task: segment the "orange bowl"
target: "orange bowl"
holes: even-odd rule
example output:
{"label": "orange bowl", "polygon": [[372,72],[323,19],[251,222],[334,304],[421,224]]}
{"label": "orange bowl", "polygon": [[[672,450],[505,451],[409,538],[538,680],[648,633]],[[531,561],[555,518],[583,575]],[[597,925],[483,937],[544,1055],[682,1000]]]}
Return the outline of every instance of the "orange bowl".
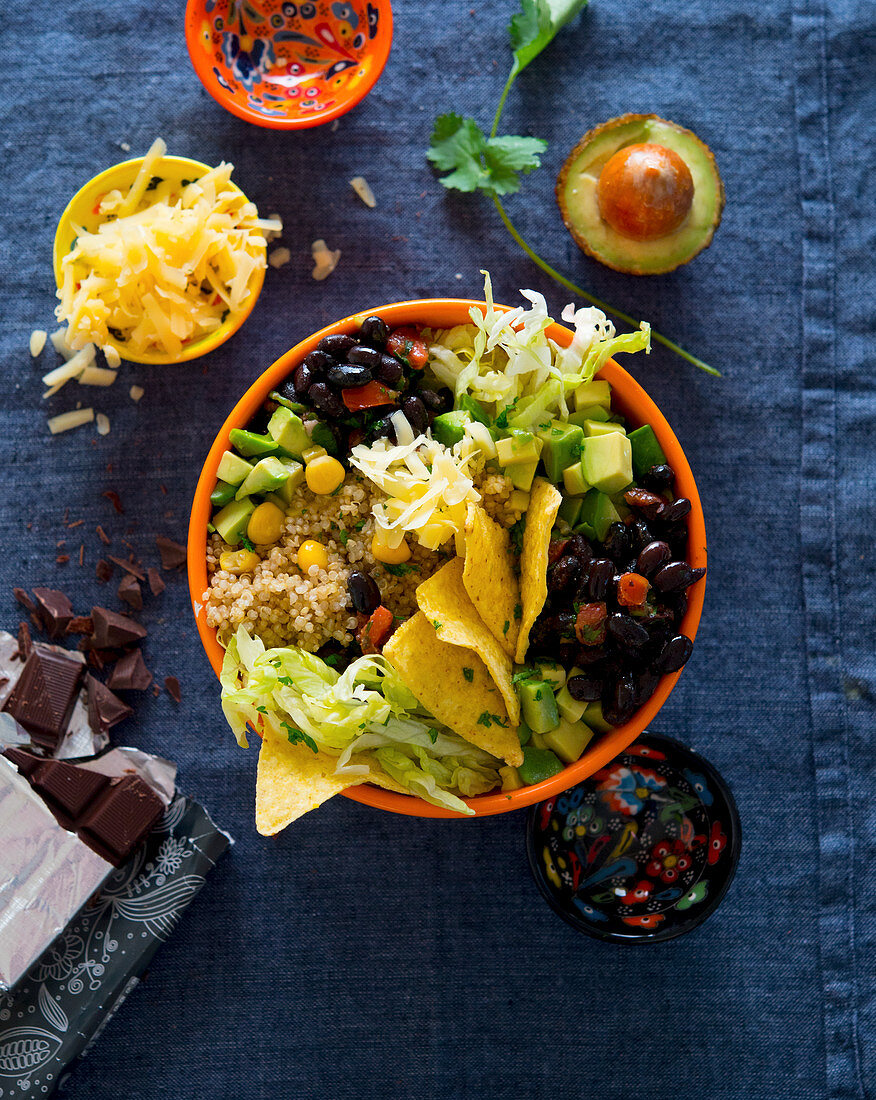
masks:
{"label": "orange bowl", "polygon": [[[213,629],[207,625],[202,599],[208,584],[206,561],[206,530],[211,514],[210,495],[217,479],[216,471],[222,454],[228,447],[230,429],[245,427],[267,397],[324,337],[333,333],[355,333],[366,317],[377,313],[392,327],[417,323],[440,329],[470,322],[470,307],[486,307],[484,302],[456,299],[425,299],[392,304],[365,310],[323,328],[285,353],[250,386],[225,421],[208,454],[195,491],[188,536],[188,574],[191,600],[200,637],[215,673],[220,673],[224,652]],[[478,816],[488,816],[526,807],[583,781],[627,748],[649,724],[668,697],[682,670],[662,677],[651,699],[626,723],[598,737],[581,758],[548,780],[509,792],[493,792],[465,800]],[[677,493],[690,499],[688,559],[693,567],[706,566],[706,538],[702,509],[694,478],[682,448],[663,415],[641,386],[611,359],[598,375],[612,384],[613,406],[634,425],[650,423],[675,474]],[[390,792],[365,783],[343,792],[348,798],[385,810],[420,817],[465,817],[414,797]],[[688,589],[688,606],[680,628],[692,641],[695,637],[703,605],[705,585],[704,577]],[[547,329],[548,336],[562,346],[568,346],[574,333],[555,323]]]}
{"label": "orange bowl", "polygon": [[289,130],[309,128],[331,121],[351,109],[369,92],[383,71],[390,51],[392,36],[392,12],[389,0],[347,0],[343,4],[327,0],[291,3],[278,0],[259,0],[258,5],[240,3],[235,0],[188,0],[185,19],[186,44],[193,66],[204,87],[219,104],[242,119],[269,128]]}

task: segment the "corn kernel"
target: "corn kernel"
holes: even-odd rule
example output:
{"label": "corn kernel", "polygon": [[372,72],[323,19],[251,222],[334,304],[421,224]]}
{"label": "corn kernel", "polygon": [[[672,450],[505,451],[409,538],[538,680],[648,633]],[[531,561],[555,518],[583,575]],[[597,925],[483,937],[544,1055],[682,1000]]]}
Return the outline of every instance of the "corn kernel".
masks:
{"label": "corn kernel", "polygon": [[251,542],[261,545],[266,545],[278,542],[283,532],[285,524],[285,513],[274,503],[267,501],[257,506],[249,520],[247,527],[247,536]]}
{"label": "corn kernel", "polygon": [[305,476],[308,488],[314,493],[320,495],[329,495],[339,488],[343,484],[345,477],[345,471],[343,465],[336,459],[324,454],[312,460],[306,465]]}
{"label": "corn kernel", "polygon": [[307,573],[311,565],[316,565],[321,569],[326,569],[328,565],[328,556],[325,547],[315,540],[305,540],[298,549],[297,564],[302,573]]}
{"label": "corn kernel", "polygon": [[381,540],[375,535],[372,540],[371,549],[372,554],[376,560],[389,564],[400,564],[408,560],[411,556],[410,548],[404,539],[395,547],[391,547]]}
{"label": "corn kernel", "polygon": [[323,446],[315,445],[302,452],[302,458],[306,465],[319,458],[327,455],[327,451]]}
{"label": "corn kernel", "polygon": [[219,561],[220,569],[235,575],[254,571],[260,562],[259,556],[252,551],[244,550],[228,551],[221,553]]}

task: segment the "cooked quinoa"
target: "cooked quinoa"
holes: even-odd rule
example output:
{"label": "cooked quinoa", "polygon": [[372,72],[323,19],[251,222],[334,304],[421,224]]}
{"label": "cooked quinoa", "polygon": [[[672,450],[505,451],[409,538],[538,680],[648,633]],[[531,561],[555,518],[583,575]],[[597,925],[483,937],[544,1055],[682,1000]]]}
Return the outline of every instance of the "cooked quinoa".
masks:
{"label": "cooked quinoa", "polygon": [[[276,545],[254,547],[260,563],[252,572],[237,576],[218,567],[221,554],[231,549],[217,533],[209,535],[206,554],[209,586],[203,597],[208,625],[216,629],[220,643],[225,646],[241,624],[269,647],[296,645],[312,653],[331,640],[348,646],[358,626],[346,586],[351,569],[367,570],[380,587],[383,604],[400,620],[417,612],[415,589],[454,553],[453,540],[439,551],[429,551],[410,539],[411,557],[403,566],[387,566],[375,559],[370,550],[375,525],[370,510],[382,493],[352,470],[336,495],[314,495],[305,485],[298,489],[287,511],[284,534]],[[487,473],[475,481],[485,509],[496,521],[510,527],[521,515],[510,509],[509,499],[514,486],[501,474]],[[302,542],[313,538],[325,547],[329,561],[326,570],[312,564],[305,576],[297,568],[297,552]]]}

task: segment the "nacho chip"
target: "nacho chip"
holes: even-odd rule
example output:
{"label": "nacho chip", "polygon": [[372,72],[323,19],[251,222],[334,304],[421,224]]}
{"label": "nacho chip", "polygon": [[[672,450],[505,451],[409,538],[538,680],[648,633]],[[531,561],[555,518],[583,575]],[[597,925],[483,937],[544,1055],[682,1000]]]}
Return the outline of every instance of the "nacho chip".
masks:
{"label": "nacho chip", "polygon": [[464,563],[462,559],[454,558],[416,588],[416,596],[419,608],[430,621],[442,624],[435,627],[438,638],[445,643],[466,648],[478,655],[486,666],[503,699],[512,725],[517,726],[520,720],[520,703],[512,681],[512,663],[510,657],[482,619],[467,592],[463,581]]}
{"label": "nacho chip", "polygon": [[520,626],[521,614],[519,581],[515,572],[509,532],[493,520],[484,509],[471,503],[467,511],[465,526],[465,562],[463,581],[466,591],[482,619],[510,658],[514,658]]}
{"label": "nacho chip", "polygon": [[334,775],[337,758],[325,753],[315,753],[303,743],[291,744],[286,737],[267,729],[264,735],[259,755],[256,784],[256,828],[261,835],[270,836],[276,834],[302,815],[316,808],[329,798],[349,787],[369,780],[369,776]]}
{"label": "nacho chip", "polygon": [[440,640],[432,623],[421,611],[398,628],[383,648],[383,655],[397,670],[420,703],[440,721],[470,743],[515,766],[523,761],[523,756],[516,730],[509,718],[503,701],[483,661],[475,654],[461,647]]}
{"label": "nacho chip", "polygon": [[562,495],[553,485],[541,478],[536,478],[532,487],[520,560],[520,584],[522,615],[516,649],[515,660],[519,665],[524,662],[528,646],[530,631],[547,598],[547,582],[546,578],[549,546],[552,528],[562,500]]}

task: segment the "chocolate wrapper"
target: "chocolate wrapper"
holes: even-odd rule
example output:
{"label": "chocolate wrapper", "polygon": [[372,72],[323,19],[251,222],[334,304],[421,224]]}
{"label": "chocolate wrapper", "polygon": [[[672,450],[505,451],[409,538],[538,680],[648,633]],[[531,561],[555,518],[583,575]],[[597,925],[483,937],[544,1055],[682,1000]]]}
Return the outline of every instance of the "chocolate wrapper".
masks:
{"label": "chocolate wrapper", "polygon": [[183,912],[203,886],[206,877],[232,840],[215,826],[202,805],[176,793],[161,821],[131,861],[109,875],[98,893],[35,964],[12,992],[0,995],[0,1096],[51,1096],[72,1064],[84,1053],[139,980],[159,945],[168,938]]}

